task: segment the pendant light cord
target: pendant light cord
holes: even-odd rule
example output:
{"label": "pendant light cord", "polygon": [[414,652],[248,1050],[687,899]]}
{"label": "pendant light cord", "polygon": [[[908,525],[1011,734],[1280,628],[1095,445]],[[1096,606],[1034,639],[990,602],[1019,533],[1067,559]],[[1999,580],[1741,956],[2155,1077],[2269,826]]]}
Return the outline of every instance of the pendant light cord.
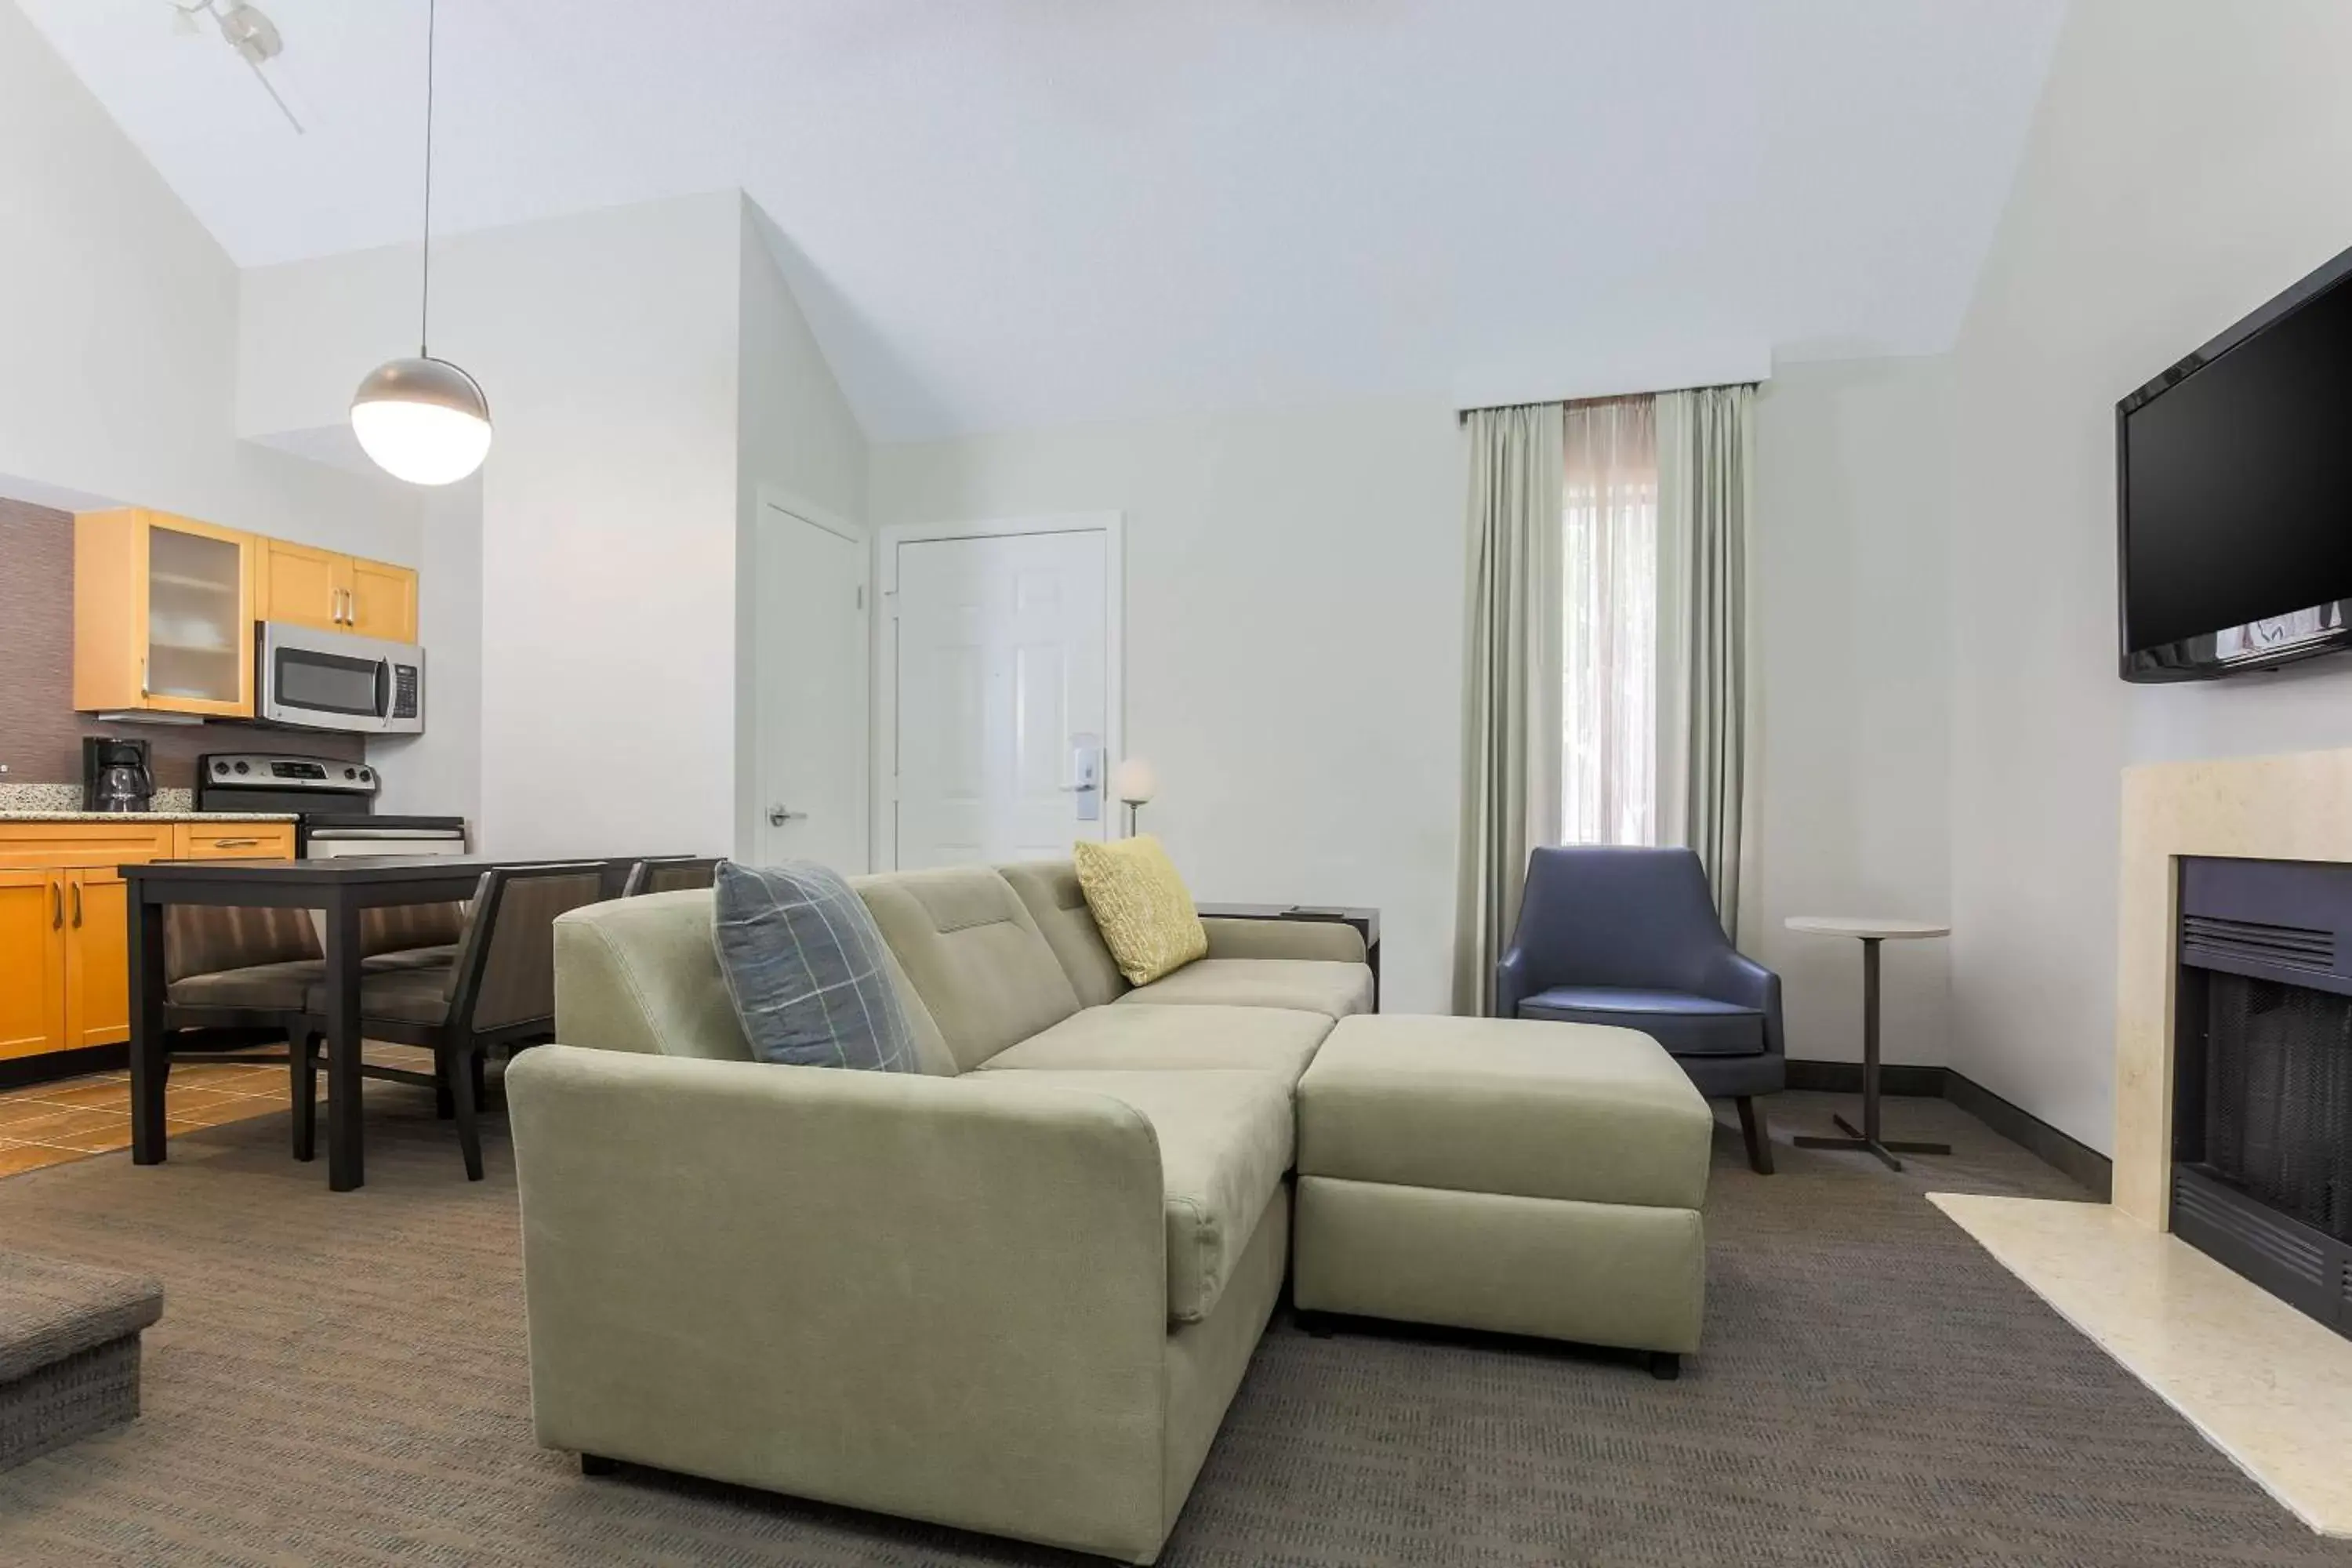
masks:
{"label": "pendant light cord", "polygon": [[429,358],[430,235],[432,191],[435,35],[437,17],[437,0],[427,0],[428,18],[425,130],[424,217],[420,296],[420,358]]}

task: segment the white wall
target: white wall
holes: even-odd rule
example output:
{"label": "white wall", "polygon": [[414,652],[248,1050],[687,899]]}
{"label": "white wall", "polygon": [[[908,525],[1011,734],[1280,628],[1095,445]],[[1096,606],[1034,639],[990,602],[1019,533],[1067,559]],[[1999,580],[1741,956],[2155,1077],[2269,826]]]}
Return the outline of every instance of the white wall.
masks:
{"label": "white wall", "polygon": [[738,633],[736,824],[733,847],[738,854],[753,854],[761,842],[759,815],[766,801],[759,775],[761,749],[757,741],[763,690],[758,632],[762,616],[778,612],[760,602],[757,564],[763,497],[770,496],[843,523],[863,524],[867,510],[869,445],[809,326],[777,258],[782,242],[768,215],[746,199],[741,237],[738,468],[737,614]]}
{"label": "white wall", "polygon": [[[1935,357],[1782,364],[1758,395],[1752,569],[1759,709],[1754,864],[1742,921],[1743,948],[1783,975],[1789,1053],[1797,1058],[1860,1059],[1861,961],[1856,942],[1790,933],[1782,922],[1791,914],[1874,914],[1934,921],[1949,909],[1949,595],[1948,583],[1949,364]],[[1947,1054],[1948,949],[1943,942],[1886,943],[1884,958],[1883,1045],[1886,1060],[1942,1065]]]}
{"label": "white wall", "polygon": [[[723,851],[732,847],[735,817],[737,447],[743,203],[727,191],[459,236],[436,245],[434,352],[465,365],[486,387],[498,435],[481,478],[480,846],[499,856]],[[247,272],[237,416],[249,435],[337,427],[357,374],[415,345],[415,249],[394,247]],[[436,689],[450,663],[432,649]]]}
{"label": "white wall", "polygon": [[482,763],[482,489],[480,476],[426,492],[419,552],[419,640],[426,650],[426,728],[421,735],[371,738],[366,752],[382,780],[375,809],[387,814],[464,816],[475,830],[473,847],[479,847]]}
{"label": "white wall", "polygon": [[1144,816],[1202,899],[1376,904],[1383,909],[1384,1005],[1394,1010],[1444,1011],[1448,999],[1459,772],[1464,494],[1459,433],[1452,408],[1433,398],[1172,420],[874,448],[868,521],[882,525],[1112,509],[1126,514],[1126,749],[1156,763],[1162,787]]}
{"label": "white wall", "polygon": [[1954,531],[1954,1066],[2088,1143],[2111,1148],[2118,771],[2139,759],[2296,750],[2352,743],[2352,664],[2332,660],[2293,673],[2189,688],[2127,688],[2115,676],[2114,401],[2329,258],[2352,237],[2352,98],[2342,89],[2342,61],[2352,58],[2352,9],[2334,0],[2270,0],[2259,6],[2217,6],[2200,0],[2078,0],[2068,19],[2021,171],[1955,354],[1958,451]]}
{"label": "white wall", "polygon": [[0,493],[146,505],[403,563],[415,559],[419,510],[414,490],[391,481],[342,472],[238,440],[233,417],[237,342],[238,275],[226,256],[14,5],[0,5],[0,210],[6,230],[0,258]]}

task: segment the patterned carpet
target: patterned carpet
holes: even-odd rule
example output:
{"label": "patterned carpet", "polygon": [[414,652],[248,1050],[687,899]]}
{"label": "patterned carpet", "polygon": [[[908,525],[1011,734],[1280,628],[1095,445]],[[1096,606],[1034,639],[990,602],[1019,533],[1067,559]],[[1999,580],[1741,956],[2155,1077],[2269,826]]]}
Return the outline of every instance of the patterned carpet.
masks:
{"label": "patterned carpet", "polygon": [[[1777,1103],[1781,1174],[1753,1178],[1722,1132],[1712,1198],[1709,1346],[1677,1384],[1658,1384],[1619,1357],[1432,1335],[1349,1332],[1316,1341],[1279,1321],[1261,1350],[1163,1562],[1172,1564],[2083,1565],[2352,1564],[2352,1545],[2315,1539],[1921,1199],[1933,1187],[2074,1197],[2066,1181],[1942,1102],[1896,1102],[1895,1124],[1957,1142],[1960,1153],[1895,1177],[1845,1155],[1794,1151],[1785,1134],[1825,1121],[1830,1100],[1792,1095]],[[286,1157],[282,1116],[175,1139],[168,1168],[139,1171],[121,1153],[0,1181],[0,1236],[9,1245],[155,1273],[167,1284],[165,1320],[148,1334],[147,1412],[137,1424],[0,1477],[0,1562],[8,1564],[814,1564],[1076,1563],[1066,1555],[637,1471],[593,1482],[530,1440],[510,1161],[494,1140],[489,1182],[468,1187],[452,1138],[424,1104],[391,1089],[371,1091],[370,1186],[341,1198]]]}

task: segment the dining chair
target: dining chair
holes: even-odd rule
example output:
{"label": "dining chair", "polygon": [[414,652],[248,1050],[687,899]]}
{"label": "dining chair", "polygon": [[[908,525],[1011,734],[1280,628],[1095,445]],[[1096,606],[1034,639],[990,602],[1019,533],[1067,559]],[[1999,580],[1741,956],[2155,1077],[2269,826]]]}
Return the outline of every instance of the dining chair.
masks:
{"label": "dining chair", "polygon": [[[361,975],[361,1028],[364,1039],[422,1047],[435,1053],[433,1073],[362,1062],[360,1076],[444,1090],[454,1111],[468,1180],[483,1179],[478,1114],[484,1096],[485,1059],[493,1048],[511,1052],[551,1037],[553,1020],[552,921],[567,910],[602,900],[604,863],[568,861],[497,867],[483,874],[472,901],[472,912],[449,965],[375,971]],[[315,1152],[317,1058],[326,1032],[324,981],[310,986],[294,1075],[294,1143],[297,1158],[310,1160]]]}
{"label": "dining chair", "polygon": [[678,856],[639,858],[631,868],[621,890],[624,898],[644,894],[711,888],[719,862],[718,858]]}

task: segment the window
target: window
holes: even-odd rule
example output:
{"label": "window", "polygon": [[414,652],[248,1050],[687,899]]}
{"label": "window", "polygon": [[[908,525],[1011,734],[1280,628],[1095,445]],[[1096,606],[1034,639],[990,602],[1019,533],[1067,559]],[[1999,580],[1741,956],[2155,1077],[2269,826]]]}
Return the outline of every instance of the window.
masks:
{"label": "window", "polygon": [[1572,404],[1568,406],[1563,513],[1562,842],[1642,845],[1656,842],[1658,529],[1658,486],[1654,399],[1646,396]]}

